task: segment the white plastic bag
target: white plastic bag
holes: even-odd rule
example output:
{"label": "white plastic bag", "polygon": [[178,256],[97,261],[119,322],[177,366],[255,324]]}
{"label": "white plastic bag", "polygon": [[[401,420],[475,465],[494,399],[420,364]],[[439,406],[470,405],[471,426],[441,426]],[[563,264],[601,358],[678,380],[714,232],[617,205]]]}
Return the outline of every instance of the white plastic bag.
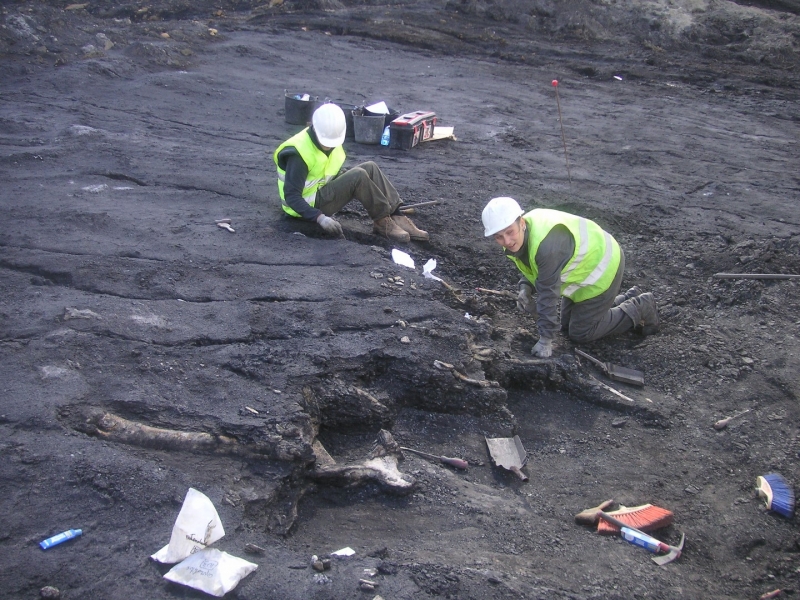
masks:
{"label": "white plastic bag", "polygon": [[169,544],[150,557],[158,562],[170,564],[179,562],[192,554],[204,549],[209,545],[223,537],[225,533],[218,514],[213,504],[208,497],[191,487],[187,493],[180,512],[173,527]]}
{"label": "white plastic bag", "polygon": [[258,565],[215,549],[207,549],[196,552],[166,573],[163,577],[170,581],[200,590],[214,596],[220,597],[236,587],[241,579],[257,569]]}

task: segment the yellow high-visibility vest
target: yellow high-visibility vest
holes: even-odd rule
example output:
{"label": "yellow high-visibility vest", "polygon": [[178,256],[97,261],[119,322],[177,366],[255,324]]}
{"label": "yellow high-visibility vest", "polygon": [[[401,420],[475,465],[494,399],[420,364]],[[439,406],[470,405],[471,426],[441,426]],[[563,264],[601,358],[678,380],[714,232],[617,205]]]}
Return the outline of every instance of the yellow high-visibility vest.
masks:
{"label": "yellow high-visibility vest", "polygon": [[575,246],[573,256],[563,269],[560,278],[562,295],[576,302],[580,302],[595,297],[608,290],[614,279],[620,264],[620,247],[614,238],[591,220],[559,211],[548,209],[535,209],[523,215],[528,228],[528,247],[530,268],[519,259],[508,256],[533,286],[539,273],[534,260],[540,244],[554,226],[562,225],[568,228],[574,238]]}
{"label": "yellow high-visibility vest", "polygon": [[283,210],[288,214],[294,217],[301,216],[286,204],[284,193],[285,172],[278,164],[278,156],[285,147],[294,147],[302,158],[308,168],[308,172],[302,193],[303,197],[310,206],[314,207],[317,191],[338,174],[345,160],[346,156],[342,146],[337,146],[327,155],[314,144],[306,128],[280,145],[272,155],[277,169],[278,177],[278,188]]}

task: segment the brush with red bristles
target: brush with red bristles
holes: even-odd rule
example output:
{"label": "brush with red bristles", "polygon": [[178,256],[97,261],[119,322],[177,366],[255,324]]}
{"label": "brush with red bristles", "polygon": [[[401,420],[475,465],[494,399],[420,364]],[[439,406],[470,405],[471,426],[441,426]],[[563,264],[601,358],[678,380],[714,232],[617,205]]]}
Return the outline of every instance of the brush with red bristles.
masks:
{"label": "brush with red bristles", "polygon": [[765,500],[766,508],[775,512],[785,517],[790,518],[794,515],[795,507],[795,495],[791,485],[787,481],[784,477],[776,473],[771,473],[766,475],[757,477],[756,489],[759,497]]}
{"label": "brush with red bristles", "polygon": [[606,535],[615,535],[619,533],[618,527],[600,518],[599,513],[604,512],[622,522],[642,531],[653,531],[672,524],[674,515],[671,511],[651,504],[646,504],[634,507],[628,507],[620,506],[618,510],[609,512],[605,510],[614,505],[614,499],[604,502],[596,507],[583,511],[575,516],[575,521],[581,524],[593,526],[597,524],[597,532]]}

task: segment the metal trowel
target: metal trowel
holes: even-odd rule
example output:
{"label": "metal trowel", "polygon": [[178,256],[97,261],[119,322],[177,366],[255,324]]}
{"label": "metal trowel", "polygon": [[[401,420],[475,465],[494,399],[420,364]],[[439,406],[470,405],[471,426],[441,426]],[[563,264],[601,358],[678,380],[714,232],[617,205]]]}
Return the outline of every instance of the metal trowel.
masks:
{"label": "metal trowel", "polygon": [[575,349],[576,354],[589,360],[599,366],[610,379],[638,386],[644,386],[644,373],[640,371],[601,361],[580,350]]}
{"label": "metal trowel", "polygon": [[521,469],[527,461],[527,454],[518,435],[516,435],[512,438],[485,438],[492,459],[497,466],[510,470],[518,476],[522,481],[528,481],[528,476],[523,473]]}

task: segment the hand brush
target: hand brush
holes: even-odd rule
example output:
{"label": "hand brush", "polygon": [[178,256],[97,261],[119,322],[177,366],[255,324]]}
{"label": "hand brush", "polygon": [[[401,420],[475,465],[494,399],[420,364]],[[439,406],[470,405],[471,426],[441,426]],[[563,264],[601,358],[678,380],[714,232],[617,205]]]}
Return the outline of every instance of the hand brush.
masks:
{"label": "hand brush", "polygon": [[[673,523],[673,513],[668,510],[649,504],[628,508],[621,506],[619,510],[605,513],[630,526],[643,531],[651,531],[668,526]],[[587,525],[598,525],[598,532],[607,535],[613,535],[619,532],[619,528],[599,518],[599,512],[604,511],[614,504],[614,500],[607,500],[598,506],[581,512],[575,516],[576,523]]]}
{"label": "hand brush", "polygon": [[[673,511],[649,504],[645,504],[640,506],[630,507],[621,506],[618,510],[606,513],[627,524],[643,531],[653,531],[673,524]],[[619,528],[612,524],[602,519],[598,523],[597,532],[604,535],[615,535],[619,533]]]}
{"label": "hand brush", "polygon": [[766,475],[757,477],[756,489],[759,497],[765,500],[766,508],[775,512],[785,517],[790,518],[794,515],[795,505],[795,495],[791,486],[784,477],[776,473],[771,473]]}

